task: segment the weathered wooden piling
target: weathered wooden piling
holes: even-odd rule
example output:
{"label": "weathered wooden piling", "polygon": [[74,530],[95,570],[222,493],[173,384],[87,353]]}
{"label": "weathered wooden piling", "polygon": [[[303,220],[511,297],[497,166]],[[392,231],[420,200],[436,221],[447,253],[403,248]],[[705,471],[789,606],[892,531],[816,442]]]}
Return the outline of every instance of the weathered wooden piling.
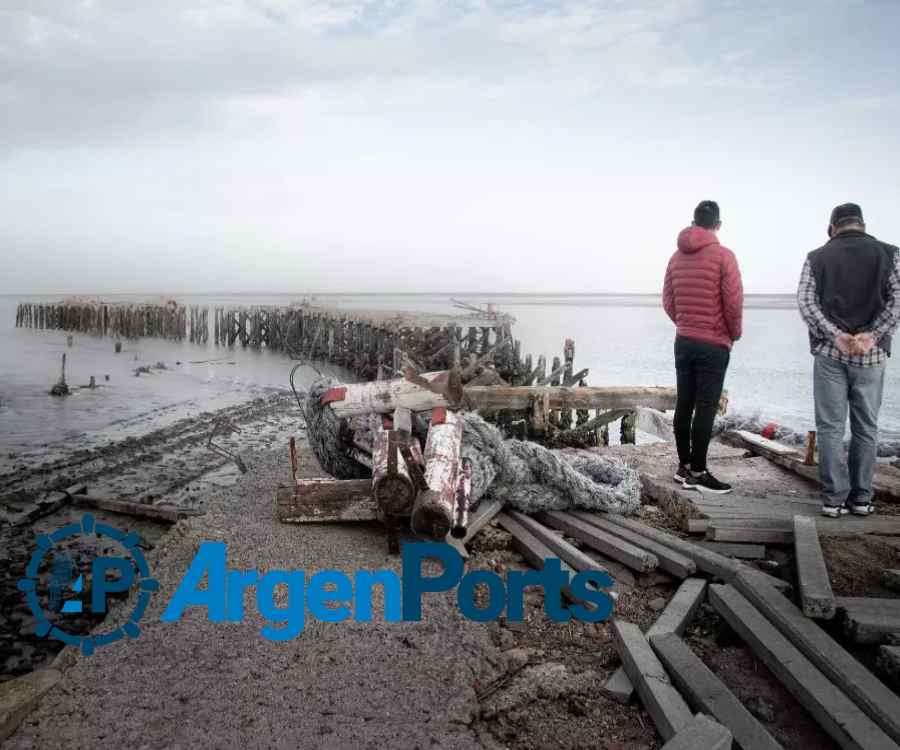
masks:
{"label": "weathered wooden piling", "polygon": [[[588,369],[575,370],[575,341],[566,339],[561,358],[538,356],[536,365],[512,334],[513,319],[494,310],[456,302],[466,314],[439,314],[337,309],[305,303],[282,306],[221,306],[183,305],[172,299],[158,302],[115,303],[74,298],[54,303],[20,303],[16,312],[16,327],[58,330],[117,338],[116,351],[121,351],[121,341],[149,337],[181,341],[225,347],[242,347],[280,351],[295,359],[327,361],[344,367],[363,381],[398,378],[408,366],[419,372],[440,372],[459,367],[463,381],[472,386],[587,386]],[[562,436],[561,444],[584,445],[608,444],[609,412],[597,413],[598,419],[590,420],[589,406],[565,402],[555,407],[487,410],[486,414],[507,434],[552,443]],[[633,414],[622,421],[622,442],[634,442]]]}
{"label": "weathered wooden piling", "polygon": [[86,302],[78,300],[55,303],[23,303],[18,306],[16,320],[17,327],[60,330],[98,336],[112,336],[129,339],[151,336],[175,340],[181,340],[187,337],[188,330],[186,308],[172,300],[164,304],[140,303],[109,303],[101,301]]}

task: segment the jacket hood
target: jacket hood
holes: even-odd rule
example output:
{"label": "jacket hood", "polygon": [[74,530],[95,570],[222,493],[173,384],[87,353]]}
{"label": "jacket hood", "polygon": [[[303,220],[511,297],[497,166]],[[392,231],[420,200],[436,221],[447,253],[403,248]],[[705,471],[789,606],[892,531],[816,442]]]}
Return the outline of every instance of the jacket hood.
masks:
{"label": "jacket hood", "polygon": [[693,225],[684,229],[679,233],[677,242],[678,250],[685,253],[690,254],[695,253],[704,248],[710,245],[718,244],[718,239],[714,232],[702,227]]}

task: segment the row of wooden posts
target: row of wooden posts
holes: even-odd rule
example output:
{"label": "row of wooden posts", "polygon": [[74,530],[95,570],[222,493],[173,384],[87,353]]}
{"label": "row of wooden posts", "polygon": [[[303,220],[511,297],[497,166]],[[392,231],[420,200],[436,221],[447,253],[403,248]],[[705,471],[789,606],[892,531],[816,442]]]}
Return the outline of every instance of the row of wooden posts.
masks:
{"label": "row of wooden posts", "polygon": [[[362,313],[303,305],[214,307],[210,325],[208,306],[182,305],[173,300],[163,304],[139,304],[92,302],[22,303],[17,308],[16,327],[53,329],[130,339],[150,336],[172,340],[208,343],[211,335],[214,345],[283,351],[296,360],[327,361],[347,369],[364,381],[397,377],[409,366],[418,372],[436,372],[459,366],[465,383],[480,386],[503,385],[587,386],[588,369],[574,370],[574,342],[567,338],[560,358],[521,356],[521,343],[512,337],[512,319],[498,314],[442,316]],[[585,409],[534,409],[524,421],[520,412],[499,411],[491,417],[509,434],[558,446],[608,444],[608,420]],[[626,410],[621,416],[621,442],[634,442],[634,416]]]}
{"label": "row of wooden posts", "polygon": [[[153,337],[175,340],[182,340],[188,337],[188,307],[172,302],[164,305],[144,304],[71,303],[38,304],[22,303],[17,306],[16,327],[63,330],[91,335],[130,339]],[[195,318],[195,308],[191,308],[192,331]]]}

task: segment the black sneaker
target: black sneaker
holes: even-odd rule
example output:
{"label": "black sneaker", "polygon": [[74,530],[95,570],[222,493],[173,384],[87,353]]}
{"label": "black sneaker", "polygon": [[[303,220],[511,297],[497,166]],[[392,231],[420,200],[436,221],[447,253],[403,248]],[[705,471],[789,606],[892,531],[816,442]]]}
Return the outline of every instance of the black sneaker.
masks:
{"label": "black sneaker", "polygon": [[688,471],[688,476],[684,481],[682,486],[686,489],[696,489],[702,492],[708,492],[716,494],[723,494],[730,493],[732,489],[731,485],[718,481],[708,470],[702,472],[696,473],[692,471]]}
{"label": "black sneaker", "polygon": [[690,472],[688,465],[684,464],[680,464],[673,476],[674,480],[679,483],[683,483],[688,477]]}

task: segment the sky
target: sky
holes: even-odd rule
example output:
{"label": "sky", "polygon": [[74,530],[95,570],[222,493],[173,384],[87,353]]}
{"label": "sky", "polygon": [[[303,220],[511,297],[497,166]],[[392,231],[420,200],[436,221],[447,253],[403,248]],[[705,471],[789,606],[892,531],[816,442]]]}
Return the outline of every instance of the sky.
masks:
{"label": "sky", "polygon": [[805,254],[824,242],[830,208],[847,200],[861,203],[871,234],[899,243],[900,59],[894,32],[900,27],[900,3],[895,0],[719,0],[600,0],[596,2],[450,2],[442,0],[0,0],[0,293],[362,292],[658,292],[678,231],[689,223],[697,201],[714,198],[722,207],[721,241],[737,253],[747,293],[793,292]]}

